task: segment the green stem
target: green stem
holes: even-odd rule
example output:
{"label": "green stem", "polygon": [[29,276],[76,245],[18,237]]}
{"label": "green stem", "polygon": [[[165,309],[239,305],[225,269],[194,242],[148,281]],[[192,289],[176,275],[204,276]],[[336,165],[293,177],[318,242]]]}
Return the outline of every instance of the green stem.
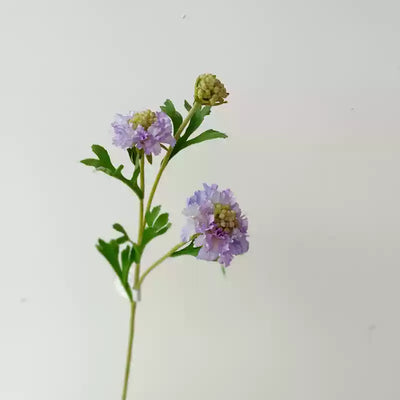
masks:
{"label": "green stem", "polygon": [[[167,165],[173,149],[174,148],[170,146],[161,164],[160,169],[156,177],[149,195],[149,198],[147,203],[146,212],[150,211],[153,199],[160,180],[163,172]],[[183,131],[197,110],[201,109],[201,103],[194,102],[193,106],[188,113],[186,117],[181,124],[178,129],[175,135],[175,139],[178,140],[180,137]]]}
{"label": "green stem", "polygon": [[[132,358],[132,350],[133,344],[135,323],[136,305],[136,301],[131,301],[131,311],[130,316],[129,335],[128,348],[126,362],[122,400],[126,400],[127,396],[128,386],[130,373],[130,369]],[[144,199],[140,199],[139,212],[138,245],[142,243],[144,227]],[[140,187],[143,193],[143,198],[145,193],[145,157],[142,152],[140,163]],[[140,262],[136,264],[135,275],[135,288],[139,280],[140,274]]]}
{"label": "green stem", "polygon": [[129,330],[129,336],[127,356],[126,363],[124,379],[124,384],[123,389],[122,400],[126,400],[127,396],[128,386],[129,381],[130,369],[132,357],[132,351],[134,335],[135,316],[136,312],[136,303],[132,301],[131,304],[130,325]]}
{"label": "green stem", "polygon": [[140,279],[138,283],[138,288],[140,289],[143,282],[147,275],[159,265],[169,257],[176,251],[180,249],[183,246],[189,242],[181,242],[175,246],[170,250],[163,256],[150,266],[143,274]]}
{"label": "green stem", "polygon": [[143,152],[142,153],[140,163],[140,187],[142,191],[143,195],[143,199],[140,199],[139,221],[138,243],[141,243],[143,234],[144,222],[144,207],[145,185],[145,156]]}
{"label": "green stem", "polygon": [[[140,163],[141,161],[140,170],[140,187],[143,193],[143,198],[140,199],[139,213],[139,217],[138,240],[138,245],[139,247],[142,243],[144,227],[144,206],[145,184],[145,157],[142,151]],[[135,275],[135,284],[138,282],[140,274],[140,262],[136,264]]]}

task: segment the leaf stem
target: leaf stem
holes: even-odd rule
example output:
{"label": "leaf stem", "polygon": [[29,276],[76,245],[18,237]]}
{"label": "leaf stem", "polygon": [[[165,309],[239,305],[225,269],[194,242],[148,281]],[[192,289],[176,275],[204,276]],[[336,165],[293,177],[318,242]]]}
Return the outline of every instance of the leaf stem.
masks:
{"label": "leaf stem", "polygon": [[176,251],[178,250],[186,244],[189,242],[180,242],[166,253],[165,255],[160,258],[149,267],[143,274],[140,278],[138,285],[137,285],[139,289],[143,283],[144,280],[148,274],[164,261],[169,257]]}
{"label": "leaf stem", "polygon": [[[147,201],[146,213],[150,211],[153,199],[160,180],[163,172],[167,165],[173,149],[171,145],[161,163],[161,165],[150,192],[148,202]],[[185,118],[182,122],[177,131],[175,135],[175,139],[178,140],[180,137],[184,129],[190,121],[194,114],[201,108],[201,104],[197,102],[194,102],[193,106],[190,110]]]}

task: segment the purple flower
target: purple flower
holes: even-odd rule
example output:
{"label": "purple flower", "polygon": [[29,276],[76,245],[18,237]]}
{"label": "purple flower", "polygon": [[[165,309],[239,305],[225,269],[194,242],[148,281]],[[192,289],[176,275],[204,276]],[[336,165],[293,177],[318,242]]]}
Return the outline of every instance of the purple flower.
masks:
{"label": "purple flower", "polygon": [[154,112],[147,110],[142,112],[131,112],[127,115],[117,114],[113,123],[111,124],[114,130],[113,144],[124,149],[130,148],[135,146],[139,149],[143,149],[145,154],[149,155],[151,154],[158,155],[161,151],[161,143],[168,144],[174,146],[176,141],[172,134],[172,126],[170,118],[163,112]]}
{"label": "purple flower", "polygon": [[221,191],[218,190],[218,186],[214,184],[210,186],[204,184],[204,190],[196,191],[193,196],[187,200],[187,206],[182,213],[188,217],[188,221],[182,233],[182,239],[187,242],[193,234],[199,234],[194,241],[194,247],[201,247],[198,254],[197,258],[212,261],[217,261],[226,267],[229,266],[234,256],[247,252],[249,248],[249,244],[247,238],[247,233],[248,225],[247,220],[242,214],[239,205],[235,200],[233,194],[229,189]]}

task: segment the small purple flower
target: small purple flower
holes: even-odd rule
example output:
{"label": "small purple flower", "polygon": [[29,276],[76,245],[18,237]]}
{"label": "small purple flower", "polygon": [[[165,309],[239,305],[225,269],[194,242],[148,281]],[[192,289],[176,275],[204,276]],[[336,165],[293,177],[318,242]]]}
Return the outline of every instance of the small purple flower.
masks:
{"label": "small purple flower", "polygon": [[182,239],[187,242],[193,234],[198,234],[194,241],[194,247],[201,247],[198,254],[197,258],[212,261],[217,261],[226,267],[229,266],[234,256],[247,252],[249,248],[247,237],[248,221],[242,214],[238,204],[235,200],[233,194],[229,189],[221,191],[218,190],[218,186],[214,184],[210,186],[204,184],[204,190],[196,191],[193,196],[187,200],[187,206],[182,213],[188,217],[188,221],[182,233]]}
{"label": "small purple flower", "polygon": [[114,130],[113,144],[124,149],[127,149],[135,146],[139,149],[143,149],[145,154],[149,155],[151,154],[158,155],[161,151],[161,143],[168,144],[174,146],[176,141],[172,134],[172,124],[170,118],[163,112],[154,112],[147,110],[142,112],[131,112],[127,115],[117,114],[113,123],[111,124]]}

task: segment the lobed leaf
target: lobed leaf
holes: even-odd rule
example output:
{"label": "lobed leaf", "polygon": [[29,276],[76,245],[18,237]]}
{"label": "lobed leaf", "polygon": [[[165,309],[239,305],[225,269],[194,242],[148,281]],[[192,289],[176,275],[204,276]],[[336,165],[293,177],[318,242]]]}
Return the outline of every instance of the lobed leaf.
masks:
{"label": "lobed leaf", "polygon": [[165,226],[158,231],[156,236],[159,236],[167,232],[172,225],[172,223],[167,223]]}
{"label": "lobed leaf", "polygon": [[139,153],[135,147],[131,148],[128,148],[127,151],[130,159],[133,165],[137,165],[139,160],[138,159]]}
{"label": "lobed leaf", "polygon": [[211,112],[211,107],[209,106],[204,106],[195,112],[191,119],[187,128],[186,129],[185,133],[182,137],[186,140],[188,139],[190,135],[194,133],[201,124],[206,116],[210,114]]}
{"label": "lobed leaf", "polygon": [[166,225],[167,225],[169,216],[168,213],[164,213],[160,215],[154,223],[154,225],[153,225],[155,230],[158,231]]}
{"label": "lobed leaf", "polygon": [[176,257],[184,255],[189,255],[197,257],[198,254],[201,247],[195,247],[194,245],[194,241],[191,241],[186,247],[173,253],[172,253],[170,257]]}
{"label": "lobed leaf", "polygon": [[140,172],[140,166],[138,162],[137,152],[132,148],[130,152],[128,152],[132,161],[134,156],[136,159],[134,160],[135,168],[131,179],[127,179],[122,173],[123,167],[125,166],[121,165],[116,168],[112,163],[110,159],[109,155],[106,149],[99,145],[93,145],[92,148],[93,152],[98,156],[98,159],[85,159],[80,161],[85,165],[92,166],[98,170],[123,182],[134,191],[137,196],[141,199],[143,198],[143,192],[139,187],[137,183],[137,179]]}
{"label": "lobed leaf", "polygon": [[213,130],[214,129],[210,129],[206,131],[205,131],[196,137],[192,139],[188,140],[186,140],[182,137],[178,140],[171,155],[170,159],[180,151],[187,147],[204,141],[211,140],[219,138],[227,138],[227,135],[221,132]]}
{"label": "lobed leaf", "polygon": [[221,132],[212,129],[208,129],[210,130],[205,131],[196,137],[192,139],[185,142],[184,147],[185,147],[205,141],[220,138],[227,138],[227,135]]}
{"label": "lobed leaf", "polygon": [[118,232],[122,233],[122,236],[116,239],[117,244],[121,244],[131,241],[129,236],[125,229],[120,224],[116,223],[113,226],[114,229]]}
{"label": "lobed leaf", "polygon": [[123,283],[128,285],[129,288],[128,276],[129,278],[129,272],[132,265],[135,261],[136,256],[135,251],[133,247],[127,246],[121,253],[122,276],[122,279]]}
{"label": "lobed leaf", "polygon": [[120,252],[118,240],[112,240],[109,242],[99,239],[96,247],[99,251],[106,259],[109,263],[118,277],[128,296],[132,301],[132,294],[130,286],[128,281],[129,273],[130,269],[132,265],[136,260],[136,252],[134,246],[128,246]]}
{"label": "lobed leaf", "polygon": [[80,163],[84,163],[83,164],[88,166],[92,166],[96,168],[98,168],[100,166],[99,161],[98,159],[85,159],[80,161],[82,162]]}
{"label": "lobed leaf", "polygon": [[145,220],[147,225],[143,233],[142,242],[140,246],[138,246],[139,255],[140,257],[146,245],[152,240],[156,237],[161,235],[168,231],[171,226],[171,223],[169,223],[169,217],[168,213],[159,214],[162,206],[155,206],[151,211],[147,212],[145,216]]}
{"label": "lobed leaf", "polygon": [[157,217],[158,216],[161,209],[161,206],[159,205],[157,206],[156,206],[150,211],[146,212],[145,219],[146,222],[148,226],[152,226],[154,222],[154,221]]}
{"label": "lobed leaf", "polygon": [[119,232],[125,234],[123,235],[128,236],[126,230],[123,228],[121,224],[117,223],[116,222],[113,226],[113,230],[114,229]]}
{"label": "lobed leaf", "polygon": [[120,265],[118,257],[119,253],[119,246],[116,241],[112,240],[108,243],[101,239],[99,239],[96,247],[98,250],[107,260],[119,278],[121,279],[122,275],[122,271]]}
{"label": "lobed leaf", "polygon": [[108,167],[111,169],[114,168],[108,153],[107,150],[102,147],[102,146],[94,144],[93,146],[92,144],[92,151],[97,155],[103,166]]}
{"label": "lobed leaf", "polygon": [[164,106],[160,106],[161,110],[167,114],[171,119],[173,123],[174,133],[174,135],[177,131],[183,120],[182,115],[176,110],[174,105],[172,101],[168,99],[164,102]]}
{"label": "lobed leaf", "polygon": [[114,240],[119,244],[123,244],[129,241],[129,240],[126,236],[122,236]]}

